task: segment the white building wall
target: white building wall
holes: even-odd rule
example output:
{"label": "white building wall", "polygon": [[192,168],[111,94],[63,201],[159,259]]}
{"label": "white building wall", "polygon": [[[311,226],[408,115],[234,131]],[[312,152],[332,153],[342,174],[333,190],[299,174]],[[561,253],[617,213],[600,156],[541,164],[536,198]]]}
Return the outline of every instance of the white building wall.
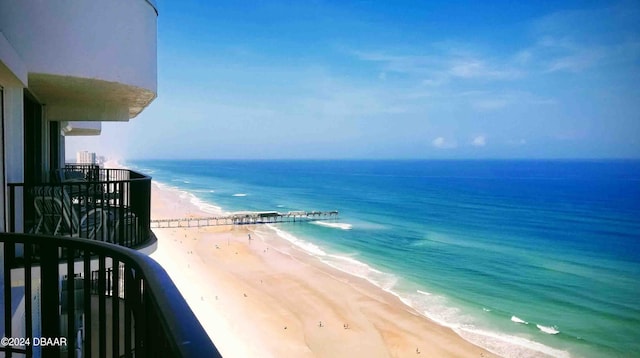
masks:
{"label": "white building wall", "polygon": [[84,0],[80,1],[0,0],[0,30],[16,50],[25,63],[29,73],[40,73],[96,79],[136,86],[157,92],[157,14],[155,8],[146,0]]}
{"label": "white building wall", "polygon": [[[3,87],[4,103],[4,134],[2,139],[4,150],[4,157],[5,181],[8,183],[19,183],[24,182],[24,145],[23,104],[23,87]],[[16,210],[16,231],[21,232],[23,228],[21,215],[22,211],[22,192],[18,189],[15,200]],[[5,199],[3,209],[6,210],[8,203]]]}
{"label": "white building wall", "polygon": [[[4,171],[4,152],[5,154],[4,145],[3,131],[4,125],[4,93],[3,88],[4,87],[0,86],[0,149],[0,184],[2,188],[6,188],[6,183]],[[5,210],[4,205],[0,205],[0,232],[5,232]],[[0,203],[5,203],[5,190],[0,190]]]}
{"label": "white building wall", "polygon": [[[0,159],[0,164],[4,172],[4,177],[2,181],[3,188],[2,192],[0,210],[3,226],[8,204],[5,195],[6,182],[22,182],[24,178],[23,164],[24,160],[24,152],[23,99],[23,89],[27,84],[27,67],[13,46],[5,37],[0,27],[0,86],[3,92],[2,114],[3,118],[3,133],[0,133],[0,142],[2,149]],[[20,195],[17,205],[21,205],[22,200]],[[20,213],[23,211],[18,207]]]}
{"label": "white building wall", "polygon": [[15,48],[11,45],[2,32],[0,27],[0,85],[4,86],[15,85],[26,86],[28,79],[27,68],[24,62],[20,57]]}

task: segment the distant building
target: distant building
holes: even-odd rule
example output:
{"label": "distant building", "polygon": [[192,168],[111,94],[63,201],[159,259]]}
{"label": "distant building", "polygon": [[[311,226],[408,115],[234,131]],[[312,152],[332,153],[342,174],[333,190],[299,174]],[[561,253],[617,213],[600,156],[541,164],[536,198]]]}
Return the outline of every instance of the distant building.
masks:
{"label": "distant building", "polygon": [[82,151],[78,151],[76,155],[76,163],[81,164],[97,164],[96,161],[96,155],[94,152]]}

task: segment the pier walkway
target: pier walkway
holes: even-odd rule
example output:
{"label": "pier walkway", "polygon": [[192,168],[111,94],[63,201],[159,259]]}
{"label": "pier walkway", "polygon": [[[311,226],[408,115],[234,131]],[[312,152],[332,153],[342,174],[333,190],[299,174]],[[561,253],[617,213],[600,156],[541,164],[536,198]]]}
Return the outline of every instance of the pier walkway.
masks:
{"label": "pier walkway", "polygon": [[167,228],[198,227],[228,225],[239,225],[262,224],[305,221],[338,219],[338,211],[292,211],[285,213],[271,211],[269,212],[236,212],[225,216],[215,217],[193,217],[166,219],[152,219],[150,223],[151,228]]}

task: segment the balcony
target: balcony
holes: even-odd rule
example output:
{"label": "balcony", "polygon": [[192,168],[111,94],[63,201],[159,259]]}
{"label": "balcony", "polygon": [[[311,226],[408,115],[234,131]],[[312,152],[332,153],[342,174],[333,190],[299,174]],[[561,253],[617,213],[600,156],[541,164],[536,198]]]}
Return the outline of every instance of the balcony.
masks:
{"label": "balcony", "polygon": [[140,248],[150,244],[152,240],[150,229],[151,177],[126,169],[102,169],[96,166],[86,165],[68,165],[64,168],[51,173],[49,183],[8,183],[8,231],[35,234],[80,238],[106,242],[132,248]]}
{"label": "balcony", "polygon": [[[30,338],[29,344],[24,340],[7,345],[0,345],[0,356],[11,357],[222,357],[219,353],[167,274],[155,261],[133,250],[105,243],[81,239],[22,234],[0,233],[0,284],[4,311],[0,325],[3,337]],[[55,344],[43,346],[40,338]]]}

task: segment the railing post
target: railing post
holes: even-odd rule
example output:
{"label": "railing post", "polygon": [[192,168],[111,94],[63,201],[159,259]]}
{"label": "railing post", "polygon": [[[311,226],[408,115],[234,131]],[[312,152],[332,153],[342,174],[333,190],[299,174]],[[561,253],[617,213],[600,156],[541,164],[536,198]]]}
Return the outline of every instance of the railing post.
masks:
{"label": "railing post", "polygon": [[136,353],[143,357],[148,356],[147,346],[146,348],[147,314],[144,302],[145,299],[143,295],[144,291],[146,291],[144,287],[144,283],[140,276],[140,272],[135,272],[133,283],[135,288],[132,292],[132,298],[134,303],[135,311],[134,322],[135,320],[135,347]]}
{"label": "railing post", "polygon": [[67,357],[72,358],[75,354],[76,341],[75,308],[76,305],[75,298],[75,250],[72,248],[67,251],[67,272],[66,289],[67,331]]}
{"label": "railing post", "polygon": [[92,338],[93,330],[92,326],[93,322],[92,317],[92,308],[91,295],[93,290],[91,276],[91,252],[84,250],[83,253],[84,275],[84,290],[83,294],[84,308],[84,342],[83,351],[84,357],[93,357],[92,350]]}
{"label": "railing post", "polygon": [[99,263],[98,280],[98,342],[98,357],[102,358],[106,358],[106,302],[105,298],[106,290],[106,275],[105,256],[101,254],[98,259]]}
{"label": "railing post", "polygon": [[132,346],[132,335],[136,334],[133,330],[132,315],[137,306],[134,303],[137,296],[135,285],[133,280],[132,269],[129,264],[125,264],[123,273],[124,281],[124,317],[125,321],[124,334],[124,340],[125,358],[132,358],[132,349],[136,346]]}
{"label": "railing post", "polygon": [[[11,270],[14,265],[15,247],[15,243],[7,241],[3,243],[3,254],[2,258],[3,270],[3,293],[4,313],[3,317],[4,323],[4,337],[10,337],[13,335],[12,328],[12,318],[11,311],[12,313]],[[6,353],[6,357],[11,358],[11,347],[7,347],[9,349]]]}
{"label": "railing post", "polygon": [[9,189],[9,205],[8,212],[6,216],[8,218],[9,224],[9,232],[15,232],[16,225],[15,220],[16,220],[15,209],[15,186],[13,185],[8,185]]}
{"label": "railing post", "polygon": [[20,184],[8,183],[9,191],[9,203],[8,212],[6,216],[9,222],[9,232],[21,232],[24,230],[25,222],[25,207],[24,202],[25,188],[25,184]]}
{"label": "railing post", "polygon": [[124,245],[125,233],[125,209],[129,193],[129,189],[130,183],[121,181],[118,186],[119,200],[119,208],[117,212],[117,220],[119,224],[117,232],[118,241],[117,244]]}
{"label": "railing post", "polygon": [[112,275],[111,286],[111,299],[112,307],[111,305],[112,327],[111,337],[112,343],[112,356],[116,356],[120,357],[120,305],[119,307],[120,299],[119,295],[120,275],[119,277],[120,269],[119,270],[120,264],[118,260],[112,259],[112,267],[111,271]]}
{"label": "railing post", "polygon": [[[24,245],[24,262],[25,284],[25,337],[33,337],[33,325],[31,311],[32,313],[32,267],[33,245],[28,243]],[[27,356],[32,355],[33,351],[33,346],[31,345],[26,346]]]}
{"label": "railing post", "polygon": [[[42,337],[60,337],[59,291],[59,271],[58,263],[60,258],[59,253],[59,246],[52,242],[42,242],[40,251],[41,263],[41,295],[44,299],[41,300],[41,317]],[[58,358],[60,355],[60,350],[59,346],[54,345],[42,347],[43,358],[54,357]]]}

